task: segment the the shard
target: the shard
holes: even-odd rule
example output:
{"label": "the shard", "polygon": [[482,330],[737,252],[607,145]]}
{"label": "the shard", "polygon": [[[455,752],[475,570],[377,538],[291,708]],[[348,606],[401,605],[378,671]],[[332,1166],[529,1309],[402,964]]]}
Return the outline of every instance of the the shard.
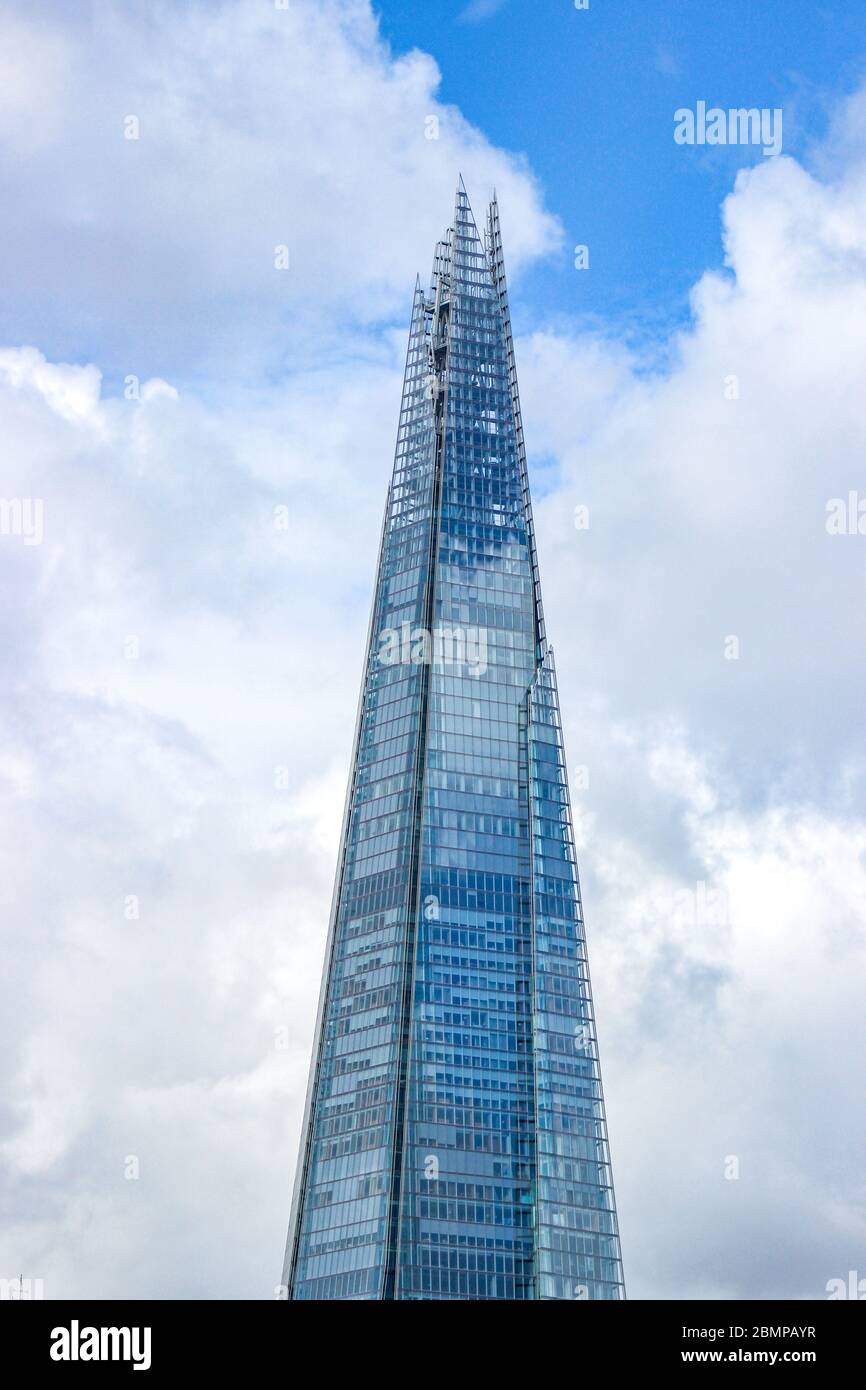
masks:
{"label": "the shard", "polygon": [[545,633],[497,204],[493,200],[481,240],[461,181],[452,225],[436,248],[430,292],[416,286],[393,475],[388,493],[283,1279],[291,1300],[618,1299],[625,1297],[552,649]]}

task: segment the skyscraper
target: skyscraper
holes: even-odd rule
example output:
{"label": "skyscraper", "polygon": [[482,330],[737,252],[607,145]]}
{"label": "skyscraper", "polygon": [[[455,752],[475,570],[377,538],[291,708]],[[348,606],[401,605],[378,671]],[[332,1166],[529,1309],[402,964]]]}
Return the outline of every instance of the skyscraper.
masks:
{"label": "skyscraper", "polygon": [[621,1299],[624,1289],[552,650],[545,634],[497,204],[493,199],[482,244],[461,179],[453,225],[436,248],[430,294],[416,285],[394,467],[387,499],[284,1275],[292,1299]]}

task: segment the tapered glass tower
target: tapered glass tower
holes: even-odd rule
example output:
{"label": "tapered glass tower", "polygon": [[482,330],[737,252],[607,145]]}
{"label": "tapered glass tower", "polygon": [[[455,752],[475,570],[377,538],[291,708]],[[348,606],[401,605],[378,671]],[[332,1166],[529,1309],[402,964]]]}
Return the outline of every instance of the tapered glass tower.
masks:
{"label": "tapered glass tower", "polygon": [[386,508],[284,1274],[292,1299],[621,1299],[624,1289],[552,650],[544,628],[497,204],[494,198],[481,241],[461,180],[453,224],[436,248],[430,293],[416,286],[394,468]]}

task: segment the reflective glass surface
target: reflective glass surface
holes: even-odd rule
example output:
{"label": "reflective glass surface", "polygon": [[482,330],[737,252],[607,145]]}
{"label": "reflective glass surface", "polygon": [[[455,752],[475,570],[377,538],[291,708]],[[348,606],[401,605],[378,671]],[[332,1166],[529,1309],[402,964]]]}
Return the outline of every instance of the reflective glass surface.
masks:
{"label": "reflective glass surface", "polygon": [[393,478],[389,490],[284,1279],[294,1299],[620,1299],[624,1293],[554,668],[542,614],[498,215],[493,203],[482,243],[461,182],[453,225],[437,248],[430,294],[416,289]]}

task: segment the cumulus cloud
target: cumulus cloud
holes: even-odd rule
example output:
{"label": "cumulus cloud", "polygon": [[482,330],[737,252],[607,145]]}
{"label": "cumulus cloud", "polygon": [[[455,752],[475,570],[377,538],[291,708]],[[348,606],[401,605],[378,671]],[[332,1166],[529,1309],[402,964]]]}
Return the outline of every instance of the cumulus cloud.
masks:
{"label": "cumulus cloud", "polygon": [[[98,372],[54,364],[29,350],[5,353],[0,362],[0,415],[22,480],[46,500],[43,544],[27,550],[13,534],[2,538],[14,594],[3,642],[17,676],[3,697],[5,821],[2,882],[6,921],[14,924],[4,977],[4,1041],[15,1061],[2,1115],[6,1260],[44,1269],[48,1294],[269,1295],[275,1281],[319,970],[323,903],[327,901],[350,733],[344,673],[361,662],[364,596],[352,599],[351,556],[374,548],[377,510],[352,472],[363,452],[307,487],[302,506],[329,520],[347,548],[332,579],[342,607],[328,614],[328,583],[301,613],[297,588],[322,568],[316,533],[295,532],[291,550],[273,515],[292,494],[292,466],[284,467],[280,490],[245,466],[239,432],[163,385],[127,402],[99,396]],[[252,432],[275,440],[296,400],[287,399],[246,417]],[[276,1200],[268,1219],[250,1212],[268,1166]],[[83,375],[90,409],[69,411],[66,402],[79,399]],[[257,1224],[262,1245],[242,1248]],[[224,1209],[216,1222],[204,1191]]]}
{"label": "cumulus cloud", "polygon": [[[539,333],[523,347],[522,388],[537,444],[559,460],[561,487],[538,508],[557,628],[569,622],[568,609],[578,605],[584,643],[592,645],[594,681],[630,713],[658,714],[673,706],[715,744],[718,756],[747,786],[765,788],[796,766],[806,792],[826,790],[848,762],[862,762],[864,748],[859,709],[864,656],[851,628],[862,561],[858,536],[828,533],[828,503],[858,488],[866,443],[861,386],[866,360],[863,316],[866,309],[866,182],[858,174],[842,185],[824,186],[789,158],[741,174],[723,212],[727,269],[709,272],[693,290],[694,324],[677,342],[675,369],[657,374],[605,343]],[[589,529],[575,530],[574,507],[589,507]],[[727,637],[739,638],[739,660],[725,659]]]}
{"label": "cumulus cloud", "polygon": [[0,127],[0,173],[7,186],[6,250],[18,273],[7,285],[0,337],[33,340],[55,357],[99,350],[104,371],[190,378],[209,368],[250,380],[316,351],[338,326],[343,338],[404,311],[407,287],[418,270],[419,247],[432,256],[431,225],[446,224],[458,167],[480,192],[498,186],[507,215],[511,261],[515,266],[559,243],[558,223],[544,209],[525,161],[496,148],[438,95],[440,73],[431,56],[416,51],[395,59],[381,39],[367,0],[295,0],[288,6],[198,2],[185,7],[94,3],[73,7],[49,0],[37,29],[23,5],[10,22],[6,60],[22,72],[31,103],[63,104],[63,120],[40,119],[38,148],[32,150],[34,123],[24,100]]}
{"label": "cumulus cloud", "polygon": [[[559,462],[559,477],[536,509],[549,625],[557,643],[568,743],[574,763],[588,767],[589,789],[578,797],[587,901],[627,1258],[635,1290],[652,1296],[819,1297],[830,1279],[863,1262],[864,1191],[858,1163],[864,1136],[857,1096],[866,944],[863,893],[866,746],[860,714],[866,667],[861,618],[864,535],[828,531],[828,504],[858,491],[866,449],[863,411],[866,189],[859,160],[842,180],[824,183],[788,158],[741,174],[723,209],[724,268],[706,273],[693,292],[693,323],[675,344],[674,367],[660,370],[603,340],[539,332],[521,346],[522,386],[530,439]],[[738,1157],[740,1178],[724,1177],[725,1156]]]}
{"label": "cumulus cloud", "polygon": [[[269,1297],[280,1268],[377,538],[395,430],[410,285],[449,208],[458,163],[477,204],[498,183],[512,275],[559,235],[526,168],[436,101],[436,65],[423,53],[394,60],[365,4],[298,3],[285,12],[242,5],[53,7],[50,33],[13,7],[10,40],[46,87],[46,107],[28,134],[28,99],[6,90],[0,110],[0,173],[14,192],[0,384],[4,498],[44,503],[40,545],[9,529],[0,538],[5,577],[0,899],[7,927],[0,1026],[7,1072],[0,1113],[0,1273],[45,1278],[47,1295]],[[865,444],[860,386],[866,364],[863,147],[854,107],[844,116],[849,155],[832,176],[781,158],[742,174],[723,209],[721,261],[694,289],[692,326],[653,360],[601,336],[544,327],[517,344],[524,410],[539,488],[536,509],[548,626],[555,641],[569,755],[589,776],[574,797],[627,1275],[633,1297],[815,1297],[864,1258],[863,1109],[857,1105],[866,977],[860,536],[828,534],[826,503],[858,487]],[[273,247],[289,244],[290,271],[273,269]],[[139,140],[123,139],[128,114],[140,117]],[[439,141],[425,139],[426,116],[439,117]]]}

